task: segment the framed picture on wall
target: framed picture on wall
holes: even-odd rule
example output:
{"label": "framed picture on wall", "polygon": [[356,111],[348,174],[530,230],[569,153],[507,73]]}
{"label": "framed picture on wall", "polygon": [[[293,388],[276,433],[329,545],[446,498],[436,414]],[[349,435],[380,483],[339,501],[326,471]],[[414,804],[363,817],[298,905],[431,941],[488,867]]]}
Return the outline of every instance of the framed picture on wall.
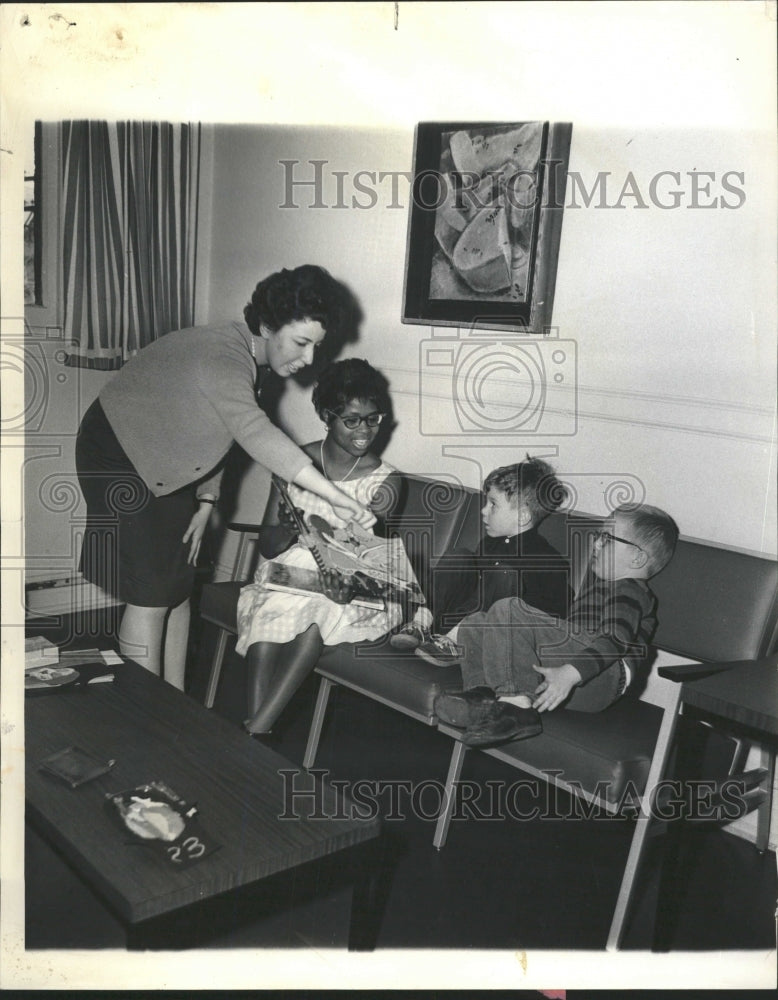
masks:
{"label": "framed picture on wall", "polygon": [[572,128],[572,124],[533,121],[509,123],[419,123],[416,128],[413,175],[406,258],[403,322],[431,325],[474,325],[541,333],[551,324],[551,320]]}

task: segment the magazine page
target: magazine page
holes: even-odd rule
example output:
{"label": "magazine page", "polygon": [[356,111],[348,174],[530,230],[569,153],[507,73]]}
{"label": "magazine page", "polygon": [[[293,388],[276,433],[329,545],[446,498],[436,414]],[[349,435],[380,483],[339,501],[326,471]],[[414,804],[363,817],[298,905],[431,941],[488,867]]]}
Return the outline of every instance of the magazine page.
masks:
{"label": "magazine page", "polygon": [[[301,542],[310,549],[320,571],[332,570],[346,578],[355,589],[355,596],[373,601],[379,599],[419,605],[427,603],[414,574],[401,539],[378,537],[352,521],[341,527],[335,526],[319,515],[308,515],[295,506],[289,494],[287,484],[275,475],[273,479],[287,508],[296,523]],[[302,576],[294,581],[288,580],[289,589],[311,590]],[[279,590],[285,582],[276,576],[275,583]],[[313,588],[315,593],[320,590],[317,583]]]}

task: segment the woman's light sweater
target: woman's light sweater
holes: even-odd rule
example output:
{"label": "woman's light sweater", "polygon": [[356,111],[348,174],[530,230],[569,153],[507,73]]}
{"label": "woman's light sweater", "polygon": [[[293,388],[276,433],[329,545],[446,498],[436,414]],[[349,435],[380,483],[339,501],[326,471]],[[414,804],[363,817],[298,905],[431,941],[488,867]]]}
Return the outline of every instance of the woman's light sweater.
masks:
{"label": "woman's light sweater", "polygon": [[[197,495],[218,495],[221,470],[215,471],[235,440],[255,460],[290,482],[311,460],[260,410],[255,396],[256,366],[265,362],[265,342],[252,334],[244,323],[235,322],[222,327],[195,327],[168,333],[138,353],[103,389],[98,399],[122,447],[151,492],[159,497],[198,481]],[[252,357],[252,340],[257,358]]]}

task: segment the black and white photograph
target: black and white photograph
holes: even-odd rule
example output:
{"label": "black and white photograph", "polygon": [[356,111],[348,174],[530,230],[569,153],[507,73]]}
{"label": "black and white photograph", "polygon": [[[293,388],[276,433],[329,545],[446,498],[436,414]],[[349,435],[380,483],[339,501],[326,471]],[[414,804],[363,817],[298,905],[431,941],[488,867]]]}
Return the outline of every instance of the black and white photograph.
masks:
{"label": "black and white photograph", "polygon": [[7,989],[494,990],[572,1000],[594,990],[761,990],[775,985],[778,888],[775,752],[778,739],[778,499],[776,485],[777,236],[775,2],[562,3],[3,4],[0,73],[2,447],[2,986]]}

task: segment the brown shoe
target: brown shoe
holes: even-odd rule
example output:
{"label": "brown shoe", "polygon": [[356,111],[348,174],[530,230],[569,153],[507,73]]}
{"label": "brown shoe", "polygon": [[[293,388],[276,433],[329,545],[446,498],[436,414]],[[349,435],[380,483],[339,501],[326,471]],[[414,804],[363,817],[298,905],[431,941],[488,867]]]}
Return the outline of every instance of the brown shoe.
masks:
{"label": "brown shoe", "polygon": [[498,704],[494,690],[484,686],[479,686],[466,691],[445,693],[437,696],[434,703],[434,710],[440,721],[458,728],[464,729],[481,724],[497,711]]}
{"label": "brown shoe", "polygon": [[540,714],[534,709],[526,709],[504,702],[497,702],[496,710],[482,722],[468,727],[460,739],[468,746],[486,747],[536,736],[542,732],[542,725]]}

